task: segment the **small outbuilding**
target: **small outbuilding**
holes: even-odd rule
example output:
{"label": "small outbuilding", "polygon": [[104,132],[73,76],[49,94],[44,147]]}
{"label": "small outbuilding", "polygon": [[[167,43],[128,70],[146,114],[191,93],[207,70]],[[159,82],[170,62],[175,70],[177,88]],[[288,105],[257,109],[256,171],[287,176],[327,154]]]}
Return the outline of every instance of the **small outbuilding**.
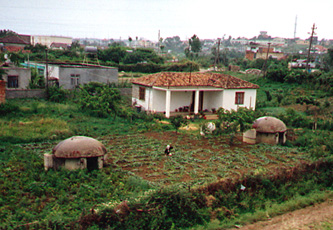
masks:
{"label": "small outbuilding", "polygon": [[84,136],[74,136],[62,141],[55,146],[52,151],[52,154],[44,154],[44,162],[45,170],[48,170],[50,168],[59,169],[57,168],[63,167],[69,170],[83,169],[87,168],[89,170],[99,169],[103,168],[103,164],[105,156],[107,152],[105,146],[100,142],[96,139]]}
{"label": "small outbuilding", "polygon": [[278,144],[282,144],[286,142],[286,136],[287,128],[283,121],[280,120],[274,117],[266,116],[265,117],[261,117],[256,120],[253,124],[252,129],[247,131],[243,134],[243,142],[245,142],[251,144],[259,143]]}

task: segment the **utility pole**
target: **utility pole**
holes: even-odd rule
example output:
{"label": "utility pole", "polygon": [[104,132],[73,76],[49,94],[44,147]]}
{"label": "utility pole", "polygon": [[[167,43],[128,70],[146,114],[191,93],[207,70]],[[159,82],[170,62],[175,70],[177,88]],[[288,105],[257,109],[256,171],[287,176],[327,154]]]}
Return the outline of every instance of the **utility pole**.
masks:
{"label": "utility pole", "polygon": [[314,33],[315,34],[314,30],[318,28],[314,26],[316,25],[315,24],[314,22],[312,29],[311,35],[310,38],[310,42],[309,46],[307,60],[306,65],[306,69],[308,72],[310,68],[309,64],[310,58],[311,49],[313,37]]}
{"label": "utility pole", "polygon": [[49,77],[48,66],[48,50],[46,47],[45,52],[45,56],[46,68],[45,66],[46,70],[46,96],[48,100],[49,96],[49,89],[48,85],[49,87],[48,80],[49,82],[49,78],[48,75]]}
{"label": "utility pole", "polygon": [[214,66],[214,70],[217,70],[215,69],[219,63],[219,56],[220,46],[221,38],[218,38],[218,45],[216,53]]}
{"label": "utility pole", "polygon": [[267,50],[265,62],[263,68],[263,73],[264,71],[263,78],[267,77],[266,76],[267,68],[267,64],[268,56],[270,48],[271,43],[268,43],[268,49]]}

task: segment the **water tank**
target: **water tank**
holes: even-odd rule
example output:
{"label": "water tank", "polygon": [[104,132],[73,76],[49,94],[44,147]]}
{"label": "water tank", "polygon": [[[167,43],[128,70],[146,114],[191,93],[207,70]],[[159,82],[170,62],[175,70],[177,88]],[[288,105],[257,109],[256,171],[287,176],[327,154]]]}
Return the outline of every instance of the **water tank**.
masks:
{"label": "water tank", "polygon": [[84,52],[91,53],[97,53],[97,47],[93,46],[86,46],[84,50],[86,51]]}

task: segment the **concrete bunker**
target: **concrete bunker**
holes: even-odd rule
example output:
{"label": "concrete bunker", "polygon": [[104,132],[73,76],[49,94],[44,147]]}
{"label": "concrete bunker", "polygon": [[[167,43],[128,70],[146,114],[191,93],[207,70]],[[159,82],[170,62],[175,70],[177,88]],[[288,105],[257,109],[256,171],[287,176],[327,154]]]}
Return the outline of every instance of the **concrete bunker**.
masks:
{"label": "concrete bunker", "polygon": [[280,120],[274,117],[266,116],[265,117],[261,117],[254,121],[253,125],[251,130],[247,130],[243,135],[243,142],[251,144],[262,143],[266,143],[275,145],[276,144],[283,144],[286,142],[286,138],[287,128],[283,121]]}
{"label": "concrete bunker", "polygon": [[86,168],[90,171],[95,169],[99,169],[103,168],[104,159],[107,151],[104,145],[100,142],[93,138],[84,136],[74,136],[58,143],[53,149],[51,154],[44,154],[44,162],[45,170],[48,170],[50,168],[58,169],[61,167],[65,168],[69,170],[84,169]]}

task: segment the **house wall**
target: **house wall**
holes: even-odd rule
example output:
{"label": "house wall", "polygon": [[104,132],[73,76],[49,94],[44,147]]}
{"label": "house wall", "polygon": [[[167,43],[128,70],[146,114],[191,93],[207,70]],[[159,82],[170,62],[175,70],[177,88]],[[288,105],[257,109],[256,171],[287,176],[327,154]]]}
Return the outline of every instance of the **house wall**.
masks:
{"label": "house wall", "polygon": [[178,91],[174,91],[172,92],[171,93],[171,104],[170,111],[172,111],[172,112],[180,108],[178,107],[190,106],[192,101],[192,95],[193,91],[188,91],[184,92]]}
{"label": "house wall", "polygon": [[[152,111],[161,112],[165,112],[166,106],[166,91],[156,90],[150,92],[152,92]],[[173,96],[171,93],[171,99],[172,101]]]}
{"label": "house wall", "polygon": [[204,92],[203,101],[203,110],[207,109],[207,110],[211,111],[213,108],[217,110],[218,108],[222,107],[223,97],[223,91],[206,91]]}
{"label": "house wall", "polygon": [[[227,110],[236,110],[237,112],[238,107],[245,107],[255,109],[256,101],[256,89],[227,89],[223,91],[223,98],[222,107]],[[244,104],[242,105],[236,105],[235,102],[235,98],[236,92],[244,92]]]}
{"label": "house wall", "polygon": [[[150,102],[148,101],[153,99],[151,97],[150,99],[151,89],[152,88],[136,85],[132,85],[132,104],[135,104],[137,106],[142,107],[143,110],[148,110],[148,106]],[[144,100],[140,100],[139,97],[139,89],[140,87],[144,87],[146,89],[145,94],[145,98]]]}
{"label": "house wall", "polygon": [[[228,110],[236,110],[240,107],[245,107],[255,109],[256,97],[256,89],[229,89],[221,91],[203,91],[203,110],[207,110],[211,111],[214,107],[217,111],[218,108],[222,107]],[[135,83],[132,87],[132,102],[140,106],[145,110],[148,110],[158,112],[165,112],[166,102],[166,90],[159,90],[152,88],[146,86],[145,100],[139,100],[139,88],[144,86],[135,85]],[[186,90],[182,91],[171,91],[171,104],[170,111],[172,112],[179,108],[185,106],[190,106],[192,101],[192,94],[194,90],[190,89]],[[236,92],[244,92],[244,104],[240,105],[235,105],[235,98]]]}
{"label": "house wall", "polygon": [[2,68],[6,71],[6,73],[3,77],[3,78],[7,83],[8,79],[8,75],[17,76],[18,76],[18,88],[15,89],[25,89],[29,86],[29,82],[31,79],[31,69],[29,68],[10,67],[4,67],[6,68]]}
{"label": "house wall", "polygon": [[117,83],[118,81],[118,69],[114,68],[88,67],[90,68],[72,67],[64,67],[60,66],[59,69],[59,86],[61,86],[65,89],[71,89],[75,88],[75,86],[71,84],[71,75],[74,74],[78,74],[80,75],[79,80],[79,84],[85,84],[90,82],[111,83]]}
{"label": "house wall", "polygon": [[[48,74],[49,78],[55,78],[59,79],[59,66],[53,65],[48,65]],[[44,71],[44,75],[46,79],[46,71]]]}

